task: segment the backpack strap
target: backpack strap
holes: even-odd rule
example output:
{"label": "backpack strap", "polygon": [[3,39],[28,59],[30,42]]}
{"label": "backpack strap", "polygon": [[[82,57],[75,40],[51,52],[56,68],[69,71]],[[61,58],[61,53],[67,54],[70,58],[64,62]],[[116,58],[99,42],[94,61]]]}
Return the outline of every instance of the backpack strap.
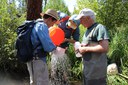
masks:
{"label": "backpack strap", "polygon": [[72,36],[73,34],[76,29],[72,29],[71,34]]}
{"label": "backpack strap", "polygon": [[67,16],[63,18],[59,21],[60,23],[65,21],[69,19],[70,17],[71,16]]}
{"label": "backpack strap", "polygon": [[56,24],[59,25],[60,23],[65,21],[69,19],[70,17],[71,16],[67,16],[58,21],[57,22]]}

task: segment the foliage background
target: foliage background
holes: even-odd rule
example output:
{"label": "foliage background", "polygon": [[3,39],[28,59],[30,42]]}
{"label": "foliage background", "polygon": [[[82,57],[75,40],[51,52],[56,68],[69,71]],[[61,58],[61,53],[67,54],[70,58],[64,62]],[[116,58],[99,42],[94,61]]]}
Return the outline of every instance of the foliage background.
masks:
{"label": "foliage background", "polygon": [[[86,7],[93,9],[96,12],[97,16],[97,22],[101,23],[106,26],[109,32],[111,40],[110,45],[109,51],[108,53],[109,59],[108,63],[113,63],[113,62],[117,64],[119,69],[119,74],[113,76],[108,75],[108,83],[111,85],[124,85],[128,84],[128,77],[127,79],[128,73],[128,26],[128,1],[126,0],[77,0],[77,8],[76,6],[73,14],[78,14],[80,10]],[[1,0],[0,11],[0,69],[1,67],[0,71],[5,72],[9,72],[22,73],[20,74],[24,73],[27,75],[26,65],[17,61],[15,54],[14,44],[16,37],[16,28],[25,20],[26,16],[26,4],[25,0],[16,0],[20,3],[19,4],[18,8],[15,0]],[[72,57],[70,57],[72,69],[71,70],[72,75],[70,76],[74,79],[71,80],[81,80],[82,78],[82,64],[81,59],[77,59],[73,51],[73,46],[71,43],[69,50],[69,55],[72,55]],[[44,0],[42,1],[46,3],[42,5],[43,10],[41,11],[44,11],[49,8],[53,8],[54,9],[59,10],[68,14],[71,15],[63,0]],[[80,27],[81,33],[81,37],[84,33],[86,29],[81,26]],[[123,74],[123,77],[119,75],[120,74]],[[80,39],[81,42],[81,38],[80,37]]]}

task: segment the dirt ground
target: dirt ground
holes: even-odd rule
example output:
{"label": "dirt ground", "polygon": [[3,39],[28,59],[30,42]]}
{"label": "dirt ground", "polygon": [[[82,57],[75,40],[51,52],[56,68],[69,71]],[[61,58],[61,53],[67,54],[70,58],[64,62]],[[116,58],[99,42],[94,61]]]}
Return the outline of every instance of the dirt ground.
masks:
{"label": "dirt ground", "polygon": [[[0,85],[29,85],[29,77],[28,76],[24,76],[15,74],[11,74],[10,76],[10,74],[6,74],[0,73]],[[81,82],[77,81],[73,81],[69,83],[72,83],[69,85],[82,85]]]}
{"label": "dirt ground", "polygon": [[14,73],[13,74],[7,73],[0,73],[0,85],[29,85],[29,77],[21,75],[18,75]]}

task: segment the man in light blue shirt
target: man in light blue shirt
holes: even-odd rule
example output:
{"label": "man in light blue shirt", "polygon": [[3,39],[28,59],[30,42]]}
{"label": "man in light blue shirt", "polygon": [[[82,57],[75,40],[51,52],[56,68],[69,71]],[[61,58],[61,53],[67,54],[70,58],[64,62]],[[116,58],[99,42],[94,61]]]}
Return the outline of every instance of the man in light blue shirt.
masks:
{"label": "man in light blue shirt", "polygon": [[38,20],[37,21],[36,26],[35,24],[33,31],[32,29],[32,33],[31,37],[32,43],[35,49],[33,54],[34,56],[33,55],[33,60],[29,62],[27,62],[27,65],[30,76],[30,85],[49,85],[49,76],[47,67],[46,60],[47,53],[53,51],[56,47],[52,42],[49,36],[49,33],[48,28],[54,25],[54,22],[55,24],[58,18],[58,15],[56,11],[52,9],[48,9],[45,13],[41,13],[41,14],[43,18],[43,20],[42,21]]}

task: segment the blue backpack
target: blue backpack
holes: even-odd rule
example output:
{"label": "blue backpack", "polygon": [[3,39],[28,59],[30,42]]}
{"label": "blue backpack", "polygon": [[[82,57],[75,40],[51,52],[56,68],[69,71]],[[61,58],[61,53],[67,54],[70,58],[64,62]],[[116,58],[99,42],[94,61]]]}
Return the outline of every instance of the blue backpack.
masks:
{"label": "blue backpack", "polygon": [[16,56],[18,59],[20,61],[25,63],[33,59],[33,53],[34,49],[31,41],[31,37],[32,29],[33,29],[35,24],[36,24],[36,21],[30,21],[32,22],[27,22],[23,24],[17,28],[17,36],[18,34],[15,44],[16,52]]}

